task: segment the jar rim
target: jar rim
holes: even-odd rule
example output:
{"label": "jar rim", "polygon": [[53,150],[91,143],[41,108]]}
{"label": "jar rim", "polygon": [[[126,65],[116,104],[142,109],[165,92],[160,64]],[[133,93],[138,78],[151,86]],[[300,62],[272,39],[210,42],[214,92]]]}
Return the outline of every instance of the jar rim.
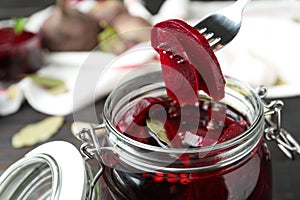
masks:
{"label": "jar rim", "polygon": [[[218,144],[215,144],[211,146],[207,146],[199,148],[164,148],[143,143],[130,138],[126,136],[119,131],[117,129],[113,124],[109,117],[109,105],[115,93],[127,87],[127,85],[134,81],[136,78],[129,81],[125,83],[121,86],[117,88],[110,94],[105,102],[104,106],[103,117],[106,125],[114,134],[117,138],[131,145],[136,146],[142,149],[149,150],[154,152],[169,153],[176,153],[180,154],[185,153],[202,153],[210,151],[213,149],[216,150],[228,148],[236,145],[240,143],[252,134],[254,129],[263,121],[263,105],[260,98],[248,84],[244,83],[237,79],[229,76],[225,76],[226,83],[225,87],[230,87],[228,86],[232,84],[239,87],[238,89],[242,88],[250,92],[250,93],[254,98],[256,102],[258,102],[256,110],[257,114],[255,118],[246,131],[241,134],[240,135],[229,140]],[[144,77],[140,76],[139,78]],[[229,85],[228,80],[230,83]],[[156,73],[158,72],[153,72]],[[146,76],[148,75],[143,75]]]}
{"label": "jar rim", "polygon": [[253,131],[253,130],[261,120],[262,116],[258,117],[250,126],[247,130],[238,136],[233,138],[229,140],[218,144],[214,144],[213,146],[207,146],[199,148],[164,148],[143,143],[130,138],[119,132],[112,123],[108,120],[106,116],[104,116],[104,118],[106,122],[106,126],[109,126],[109,129],[114,131],[118,133],[116,136],[129,144],[136,146],[143,149],[155,152],[168,153],[182,154],[185,153],[203,153],[211,151],[212,149],[216,150],[228,148],[236,145],[243,141],[245,137],[249,136]]}

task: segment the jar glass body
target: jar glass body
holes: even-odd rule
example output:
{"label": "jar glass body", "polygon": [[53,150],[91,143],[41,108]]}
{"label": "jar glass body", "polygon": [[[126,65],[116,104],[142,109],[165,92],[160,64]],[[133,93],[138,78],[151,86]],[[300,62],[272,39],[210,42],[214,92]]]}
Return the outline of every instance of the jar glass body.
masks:
{"label": "jar glass body", "polygon": [[[100,155],[105,165],[105,170],[101,180],[101,199],[172,199],[176,200],[211,199],[225,200],[230,199],[262,199],[267,200],[272,198],[272,183],[270,154],[263,137],[264,127],[263,105],[260,99],[250,87],[230,77],[226,77],[225,98],[216,103],[232,107],[240,114],[246,117],[250,124],[249,129],[237,137],[225,142],[209,147],[186,149],[177,149],[156,147],[135,141],[125,136],[115,128],[120,116],[144,97],[165,97],[166,94],[162,76],[158,71],[132,80],[113,91],[105,103],[103,119],[106,128],[105,136],[101,142],[102,146],[112,150],[106,152],[102,151]],[[191,164],[187,167],[178,164],[181,155],[188,156]],[[209,101],[213,101],[205,94],[199,93],[199,97]]]}
{"label": "jar glass body", "polygon": [[15,82],[19,80],[26,74],[34,73],[41,68],[43,63],[43,58],[41,40],[41,36],[38,34],[26,31],[23,31],[21,35],[15,35],[13,28],[9,27],[0,29],[0,36],[1,34],[0,43],[0,81],[5,82],[2,84],[9,84],[9,82]]}

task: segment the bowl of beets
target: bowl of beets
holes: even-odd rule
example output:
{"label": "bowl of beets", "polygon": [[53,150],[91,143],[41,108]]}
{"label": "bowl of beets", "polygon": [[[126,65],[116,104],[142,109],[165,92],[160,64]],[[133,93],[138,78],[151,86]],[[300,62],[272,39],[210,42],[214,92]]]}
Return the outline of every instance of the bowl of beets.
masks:
{"label": "bowl of beets", "polygon": [[9,82],[16,81],[22,78],[27,74],[33,73],[40,69],[42,65],[42,55],[41,38],[39,34],[27,31],[23,28],[15,28],[19,26],[14,25],[16,27],[10,26],[0,27],[0,82]]}

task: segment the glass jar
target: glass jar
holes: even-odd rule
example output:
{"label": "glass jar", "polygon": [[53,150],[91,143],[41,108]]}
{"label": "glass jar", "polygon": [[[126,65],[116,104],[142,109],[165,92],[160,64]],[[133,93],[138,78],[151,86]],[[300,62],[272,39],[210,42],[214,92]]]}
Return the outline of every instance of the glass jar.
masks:
{"label": "glass jar", "polygon": [[[182,149],[164,148],[141,143],[127,137],[116,129],[116,125],[121,116],[141,99],[147,97],[166,97],[166,91],[161,73],[157,72],[136,78],[124,84],[111,93],[105,103],[103,117],[105,130],[99,142],[99,154],[105,167],[101,180],[101,199],[135,200],[160,199],[186,200],[199,199],[256,199],[262,199],[267,200],[272,198],[272,182],[270,154],[264,139],[265,122],[264,117],[264,106],[259,96],[248,86],[230,77],[226,77],[226,95],[218,104],[229,106],[236,110],[250,122],[250,127],[241,135],[226,142],[207,147]],[[187,167],[179,164],[181,155],[189,156],[191,164]],[[211,101],[207,95],[200,93],[198,97]]]}
{"label": "glass jar", "polygon": [[9,85],[9,83],[18,81],[26,74],[34,73],[42,67],[43,61],[41,38],[39,34],[27,31],[23,31],[21,34],[16,34],[13,27],[8,26],[0,28],[0,80],[4,86]]}

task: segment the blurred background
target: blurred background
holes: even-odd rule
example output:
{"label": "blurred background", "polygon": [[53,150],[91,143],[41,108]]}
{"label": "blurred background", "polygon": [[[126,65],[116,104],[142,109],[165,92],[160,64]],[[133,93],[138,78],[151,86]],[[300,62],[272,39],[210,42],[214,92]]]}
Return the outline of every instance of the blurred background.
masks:
{"label": "blurred background", "polygon": [[[28,16],[33,13],[37,11],[47,7],[55,2],[55,0],[0,0],[0,19],[7,19],[13,17],[21,17]],[[15,14],[13,13],[19,13],[19,16],[14,16]]]}
{"label": "blurred background", "polygon": [[[0,0],[0,19],[7,19],[13,17],[21,17],[28,16],[33,13],[37,11],[47,7],[50,5],[54,4],[55,0]],[[148,9],[151,13],[156,13],[161,5],[164,1],[165,0],[144,0],[145,3]],[[15,16],[14,13],[19,13],[19,16]],[[213,1],[211,0],[201,0],[204,1]],[[191,0],[194,1],[200,1],[198,0]]]}

